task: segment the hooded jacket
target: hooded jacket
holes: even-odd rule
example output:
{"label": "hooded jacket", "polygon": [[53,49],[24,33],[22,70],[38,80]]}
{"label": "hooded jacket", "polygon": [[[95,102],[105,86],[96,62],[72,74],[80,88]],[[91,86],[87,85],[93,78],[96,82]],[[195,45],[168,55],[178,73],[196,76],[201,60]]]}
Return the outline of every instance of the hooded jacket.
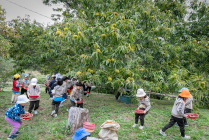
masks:
{"label": "hooded jacket", "polygon": [[70,95],[70,99],[74,101],[74,103],[77,99],[81,99],[82,98],[83,88],[82,88],[79,90],[78,90],[75,88],[74,87]]}
{"label": "hooded jacket", "polygon": [[35,101],[40,100],[40,95],[41,91],[39,85],[36,85],[35,88],[31,85],[29,85],[27,92],[27,94],[30,94],[30,96],[38,96],[39,94],[39,97],[37,98],[30,98],[29,97],[30,101]]}
{"label": "hooded jacket", "polygon": [[176,101],[174,103],[171,114],[172,114],[172,116],[179,118],[183,118],[184,116],[185,103],[183,99],[178,97],[177,99],[176,97]]}
{"label": "hooded jacket", "polygon": [[53,98],[58,98],[63,96],[65,88],[62,86],[58,85],[54,87],[55,93],[51,93],[53,94]]}
{"label": "hooded jacket", "polygon": [[139,98],[139,104],[138,105],[140,109],[145,109],[146,113],[147,112],[149,111],[151,107],[149,98],[147,97],[141,100]]}
{"label": "hooded jacket", "polygon": [[189,109],[193,109],[192,105],[193,97],[191,97],[187,99],[185,103],[185,108]]}

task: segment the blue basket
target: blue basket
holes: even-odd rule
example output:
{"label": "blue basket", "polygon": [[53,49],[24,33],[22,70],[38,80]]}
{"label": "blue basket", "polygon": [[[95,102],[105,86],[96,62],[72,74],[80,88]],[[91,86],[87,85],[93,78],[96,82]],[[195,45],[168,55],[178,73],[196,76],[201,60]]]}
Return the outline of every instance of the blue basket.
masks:
{"label": "blue basket", "polygon": [[132,96],[120,96],[120,100],[119,98],[120,102],[122,102],[128,104],[132,103],[131,102],[131,100]]}

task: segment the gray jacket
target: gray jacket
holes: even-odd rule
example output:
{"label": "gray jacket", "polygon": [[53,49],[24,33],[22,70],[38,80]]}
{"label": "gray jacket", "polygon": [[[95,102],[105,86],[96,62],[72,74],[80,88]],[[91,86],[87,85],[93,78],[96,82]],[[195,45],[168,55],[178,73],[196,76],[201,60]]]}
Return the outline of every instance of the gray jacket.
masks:
{"label": "gray jacket", "polygon": [[28,79],[26,84],[26,80],[24,78],[21,82],[22,85],[24,85],[24,88],[28,88],[30,84],[30,81]]}
{"label": "gray jacket", "polygon": [[70,100],[71,98],[74,102],[78,99],[81,99],[82,97],[83,90],[82,89],[78,90],[75,88],[74,87],[70,95]]}
{"label": "gray jacket", "polygon": [[53,94],[53,98],[58,98],[63,96],[65,89],[63,86],[60,86],[58,85],[54,87],[55,93],[51,93]]}
{"label": "gray jacket", "polygon": [[145,109],[146,113],[147,112],[149,111],[151,107],[149,98],[147,98],[149,97],[145,98],[142,100],[139,99],[139,104],[138,105],[140,109]]}
{"label": "gray jacket", "polygon": [[62,86],[64,89],[64,93],[67,93],[67,88],[68,90],[67,86],[67,82],[63,82]]}
{"label": "gray jacket", "polygon": [[185,108],[189,109],[193,109],[192,105],[193,97],[191,97],[187,99],[185,103]]}
{"label": "gray jacket", "polygon": [[66,84],[66,88],[68,89],[75,85],[77,81],[68,80]]}
{"label": "gray jacket", "polygon": [[32,85],[29,85],[27,92],[27,94],[30,94],[30,96],[38,96],[39,94],[39,97],[37,98],[29,98],[30,101],[35,101],[40,100],[40,96],[41,92],[39,85],[36,85],[35,89]]}
{"label": "gray jacket", "polygon": [[185,103],[183,99],[181,98],[176,98],[176,100],[173,106],[171,114],[172,114],[172,116],[179,118],[183,118],[184,116]]}

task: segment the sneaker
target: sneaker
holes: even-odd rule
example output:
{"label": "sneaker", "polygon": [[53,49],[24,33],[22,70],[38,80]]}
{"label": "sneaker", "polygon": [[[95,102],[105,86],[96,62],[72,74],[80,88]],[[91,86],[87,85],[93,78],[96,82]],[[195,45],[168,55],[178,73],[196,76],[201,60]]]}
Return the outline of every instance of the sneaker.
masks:
{"label": "sneaker", "polygon": [[51,114],[52,116],[56,113],[54,109]]}
{"label": "sneaker", "polygon": [[69,109],[65,110],[68,112],[69,112]]}
{"label": "sneaker", "polygon": [[185,123],[185,126],[189,126],[188,123]]}
{"label": "sneaker", "polygon": [[35,115],[38,114],[36,110],[34,110],[34,113]]}
{"label": "sneaker", "polygon": [[21,134],[19,133],[21,132],[15,131],[17,132],[13,135],[17,135],[16,136]]}
{"label": "sneaker", "polygon": [[177,122],[175,125],[176,126],[178,126]]}
{"label": "sneaker", "polygon": [[7,138],[8,140],[10,139],[14,139],[18,136],[16,136],[13,134],[11,135]]}
{"label": "sneaker", "polygon": [[165,131],[164,133],[161,129],[160,132],[160,133],[162,136],[166,136]]}
{"label": "sneaker", "polygon": [[141,131],[144,127],[145,126],[140,126],[139,128]]}
{"label": "sneaker", "polygon": [[13,102],[14,101],[9,102],[12,104]]}
{"label": "sneaker", "polygon": [[188,136],[185,135],[185,136],[181,138],[186,139],[190,139],[192,137]]}
{"label": "sneaker", "polygon": [[133,128],[137,126],[139,124],[135,124],[132,126]]}
{"label": "sneaker", "polygon": [[57,114],[54,114],[53,117],[57,117]]}
{"label": "sneaker", "polygon": [[53,97],[50,97],[49,100],[53,100]]}

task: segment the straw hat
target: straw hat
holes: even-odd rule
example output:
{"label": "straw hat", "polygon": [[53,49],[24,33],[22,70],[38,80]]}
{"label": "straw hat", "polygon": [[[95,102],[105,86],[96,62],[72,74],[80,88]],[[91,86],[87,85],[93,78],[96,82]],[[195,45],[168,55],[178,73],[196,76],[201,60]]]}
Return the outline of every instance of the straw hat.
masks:
{"label": "straw hat", "polygon": [[179,96],[187,98],[193,97],[192,96],[188,90],[185,89],[183,90],[182,91],[179,95]]}

